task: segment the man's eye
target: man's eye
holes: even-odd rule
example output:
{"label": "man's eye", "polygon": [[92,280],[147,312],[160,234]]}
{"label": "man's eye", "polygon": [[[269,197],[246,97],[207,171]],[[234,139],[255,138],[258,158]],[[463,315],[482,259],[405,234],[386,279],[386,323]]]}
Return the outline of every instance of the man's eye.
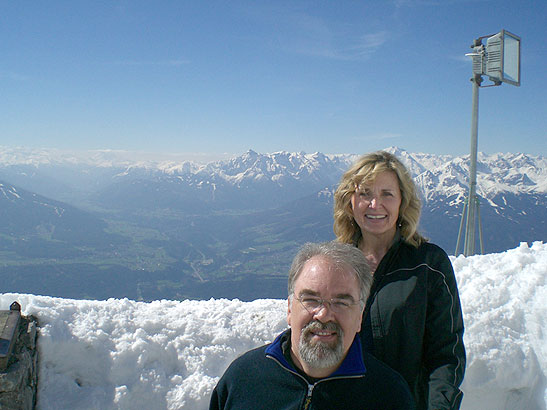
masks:
{"label": "man's eye", "polygon": [[317,304],[317,306],[320,302],[319,299],[313,298],[302,298],[302,303],[310,305],[314,305]]}
{"label": "man's eye", "polygon": [[339,308],[346,308],[350,306],[350,303],[346,301],[341,301],[341,300],[339,301],[333,301],[333,305]]}

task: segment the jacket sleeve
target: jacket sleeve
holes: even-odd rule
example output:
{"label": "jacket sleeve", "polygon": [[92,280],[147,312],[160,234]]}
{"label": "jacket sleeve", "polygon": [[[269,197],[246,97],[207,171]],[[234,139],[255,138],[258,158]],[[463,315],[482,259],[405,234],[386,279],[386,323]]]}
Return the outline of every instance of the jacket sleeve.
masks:
{"label": "jacket sleeve", "polygon": [[226,396],[227,395],[223,394],[224,388],[223,380],[221,378],[221,380],[214,389],[212,393],[209,406],[209,410],[223,410],[225,407]]}
{"label": "jacket sleeve", "polygon": [[463,380],[465,370],[466,356],[463,341],[464,326],[460,301],[455,275],[449,258],[442,249],[436,247],[436,252],[433,252],[433,260],[429,264],[432,268],[431,275],[428,286],[428,301],[426,325],[424,339],[424,364],[429,375],[428,410],[459,410],[463,394],[459,388]]}

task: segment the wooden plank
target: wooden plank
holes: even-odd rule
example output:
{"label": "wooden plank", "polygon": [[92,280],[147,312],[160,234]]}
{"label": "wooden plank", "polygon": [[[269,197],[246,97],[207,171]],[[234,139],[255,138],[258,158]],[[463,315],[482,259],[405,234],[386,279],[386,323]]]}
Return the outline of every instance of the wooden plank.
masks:
{"label": "wooden plank", "polygon": [[8,311],[0,311],[0,370],[4,370],[7,369],[8,364],[11,353],[16,342],[16,337],[20,319],[20,311],[16,310],[12,310]]}

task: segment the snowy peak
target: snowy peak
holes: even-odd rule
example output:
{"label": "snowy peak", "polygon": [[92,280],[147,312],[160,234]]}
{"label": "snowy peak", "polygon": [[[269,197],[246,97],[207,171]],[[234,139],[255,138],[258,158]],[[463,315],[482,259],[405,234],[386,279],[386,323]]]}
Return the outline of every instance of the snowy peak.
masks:
{"label": "snowy peak", "polygon": [[283,151],[267,154],[258,154],[253,151],[249,151],[241,156],[225,162],[221,162],[217,164],[217,169],[225,175],[242,177],[245,175],[262,175],[266,177],[273,178],[283,175],[291,175],[297,177],[303,173],[311,174],[327,163],[325,154],[316,153],[309,155],[303,153],[291,153]]}
{"label": "snowy peak", "polygon": [[[191,161],[145,159],[130,155],[126,152],[105,150],[75,153],[52,150],[15,149],[0,147],[0,175],[18,173],[20,178],[34,178],[29,173],[29,166],[37,173],[40,169],[64,169],[64,173],[72,172],[75,179],[77,174],[83,176],[100,171],[105,178],[128,179],[160,180],[174,178],[181,183],[203,186],[213,184],[240,188],[255,185],[277,187],[311,184],[317,189],[336,184],[343,173],[360,155],[354,154],[327,155],[317,152],[311,154],[281,151],[263,154],[250,150],[237,157],[203,164]],[[479,152],[477,168],[478,194],[486,198],[492,198],[501,193],[520,194],[541,194],[547,192],[547,159],[542,156],[534,156],[526,154],[500,153],[488,155]],[[425,200],[430,200],[439,195],[464,197],[468,183],[469,156],[436,155],[423,153],[412,153],[397,147],[390,147],[385,150],[393,153],[407,166],[417,183]]]}

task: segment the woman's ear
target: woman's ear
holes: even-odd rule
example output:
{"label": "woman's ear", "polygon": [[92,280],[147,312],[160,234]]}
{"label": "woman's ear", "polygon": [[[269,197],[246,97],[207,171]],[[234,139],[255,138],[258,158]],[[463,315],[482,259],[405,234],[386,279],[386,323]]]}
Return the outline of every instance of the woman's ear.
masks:
{"label": "woman's ear", "polygon": [[355,198],[355,193],[351,193],[350,195],[350,199],[347,207],[347,211],[349,215],[349,216],[353,217],[354,202]]}

